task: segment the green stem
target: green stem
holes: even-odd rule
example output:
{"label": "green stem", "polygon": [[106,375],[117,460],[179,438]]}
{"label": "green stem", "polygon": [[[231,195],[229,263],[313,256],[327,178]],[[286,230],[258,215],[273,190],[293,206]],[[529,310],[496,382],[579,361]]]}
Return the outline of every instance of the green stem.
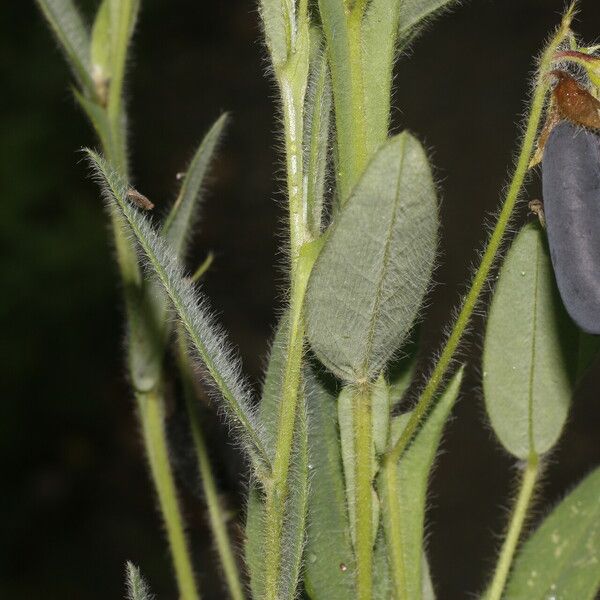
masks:
{"label": "green stem", "polygon": [[161,511],[165,524],[180,593],[183,600],[199,600],[200,596],[196,587],[192,566],[184,533],[183,522],[179,507],[174,479],[170,463],[165,431],[164,426],[164,399],[162,395],[155,392],[137,394],[139,417],[142,425],[143,437],[152,476],[156,486]]}
{"label": "green stem", "polygon": [[380,492],[382,497],[383,517],[388,521],[386,526],[388,553],[392,575],[394,595],[394,600],[409,600],[407,593],[406,580],[406,571],[404,559],[404,546],[402,520],[398,490],[398,466],[396,462],[385,461],[382,467],[383,471],[382,484]]}
{"label": "green stem", "polygon": [[227,519],[220,505],[217,489],[203,433],[194,406],[195,396],[191,390],[186,395],[186,403],[199,470],[203,490],[208,509],[211,528],[216,544],[219,557],[225,576],[230,595],[233,600],[244,600],[244,595],[234,554],[226,525]]}
{"label": "green stem", "polygon": [[282,564],[282,537],[286,503],[288,492],[288,479],[301,382],[301,366],[304,347],[303,343],[305,328],[303,313],[303,304],[310,273],[319,250],[314,243],[306,246],[308,252],[301,252],[296,268],[296,276],[292,283],[290,309],[290,330],[279,414],[275,452],[271,479],[266,489],[265,512],[266,531],[265,538],[265,599],[270,600],[278,600],[278,586]]}
{"label": "green stem", "polygon": [[282,560],[282,537],[288,488],[288,478],[300,390],[305,328],[303,313],[303,305],[309,276],[320,247],[315,243],[310,243],[307,208],[303,191],[303,131],[304,127],[303,108],[308,72],[307,68],[298,71],[298,65],[302,63],[302,56],[296,55],[294,61],[288,63],[278,75],[283,107],[290,237],[291,273],[290,307],[290,328],[278,421],[277,436],[271,478],[267,485],[265,503],[265,599],[277,600]]}
{"label": "green stem", "polygon": [[500,600],[502,595],[521,533],[529,508],[534,491],[539,472],[539,459],[536,453],[532,453],[529,458],[523,475],[519,492],[512,516],[507,534],[502,547],[492,582],[486,600]]}
{"label": "green stem", "polygon": [[565,16],[561,25],[544,52],[540,65],[527,125],[517,164],[498,219],[473,280],[470,290],[464,300],[455,324],[436,365],[422,393],[407,425],[400,438],[388,455],[389,460],[397,462],[407,447],[434,399],[466,330],[483,288],[496,259],[526,176],[537,138],[537,134],[544,109],[549,83],[547,76],[552,67],[552,58],[563,39],[568,35],[571,13],[571,8]]}
{"label": "green stem", "polygon": [[354,454],[355,462],[354,468],[355,484],[355,544],[357,576],[356,580],[358,600],[371,600],[373,591],[372,569],[373,557],[373,478],[372,449],[373,445],[372,432],[372,409],[371,388],[370,384],[358,387],[353,398],[353,410]]}

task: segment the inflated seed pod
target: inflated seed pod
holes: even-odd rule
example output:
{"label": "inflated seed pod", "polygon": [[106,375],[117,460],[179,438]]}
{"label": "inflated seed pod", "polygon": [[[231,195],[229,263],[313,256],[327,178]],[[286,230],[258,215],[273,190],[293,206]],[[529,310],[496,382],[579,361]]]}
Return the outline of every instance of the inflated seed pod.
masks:
{"label": "inflated seed pod", "polygon": [[578,326],[585,332],[600,335],[600,134],[563,120],[552,131],[545,146],[542,166],[544,209],[551,258],[560,294],[567,311]]}

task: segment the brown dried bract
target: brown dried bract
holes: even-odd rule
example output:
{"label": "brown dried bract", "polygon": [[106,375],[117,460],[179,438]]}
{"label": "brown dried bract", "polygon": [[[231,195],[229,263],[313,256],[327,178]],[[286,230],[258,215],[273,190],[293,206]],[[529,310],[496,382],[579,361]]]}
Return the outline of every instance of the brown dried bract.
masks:
{"label": "brown dried bract", "polygon": [[127,197],[135,204],[139,207],[143,209],[148,211],[154,209],[154,204],[145,196],[134,189],[130,188],[127,192]]}
{"label": "brown dried bract", "polygon": [[561,117],[574,123],[593,129],[600,129],[600,102],[575,80],[574,78],[564,71],[560,70],[555,70],[550,73],[557,79],[557,83],[553,91],[554,98],[556,106]]}

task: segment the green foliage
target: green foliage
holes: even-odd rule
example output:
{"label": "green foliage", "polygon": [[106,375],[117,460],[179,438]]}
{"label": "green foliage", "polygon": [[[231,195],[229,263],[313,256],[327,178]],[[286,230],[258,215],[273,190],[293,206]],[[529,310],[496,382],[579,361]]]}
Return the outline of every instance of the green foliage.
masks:
{"label": "green foliage", "polygon": [[355,567],[345,489],[337,415],[336,397],[328,388],[325,382],[310,369],[306,376],[306,384],[309,415],[310,489],[305,568],[305,585],[311,599],[345,600],[353,596]]}
{"label": "green foliage", "polygon": [[561,502],[553,510],[525,543],[516,560],[504,595],[505,600],[535,600],[562,599],[593,600],[600,588],[600,468],[591,473]]}
{"label": "green foliage", "polygon": [[[278,597],[282,599],[295,599],[301,569],[304,546],[304,535],[308,501],[309,485],[308,426],[306,410],[303,404],[297,415],[298,424],[295,435],[289,496],[285,511],[285,541],[281,558],[279,593]],[[272,347],[259,410],[260,419],[265,428],[265,434],[269,441],[269,448],[274,448],[277,433],[281,391],[283,384],[287,346],[289,342],[289,318],[283,317],[279,325]],[[260,598],[264,596],[265,584],[265,518],[264,494],[259,482],[255,481],[250,489],[247,507],[245,556],[249,571],[253,597]]]}
{"label": "green foliage", "polygon": [[496,434],[506,449],[518,458],[527,458],[531,452],[541,454],[552,448],[560,435],[567,417],[572,391],[574,368],[573,362],[577,355],[577,336],[560,302],[545,241],[539,228],[532,224],[525,227],[519,234],[510,248],[499,275],[496,291],[491,305],[486,334],[483,358],[483,380],[487,411]]}
{"label": "green foliage", "polygon": [[435,190],[427,158],[420,144],[406,132],[388,141],[377,153],[347,204],[336,220],[311,276],[307,301],[307,332],[311,346],[321,361],[339,377],[348,382],[374,379],[402,344],[414,322],[428,287],[434,263],[438,222]]}
{"label": "green foliage", "polygon": [[89,32],[83,21],[81,15],[72,0],[36,0],[56,38],[82,91],[87,95],[95,96],[95,88],[91,74],[90,61],[90,45]]}
{"label": "green foliage", "polygon": [[[419,600],[424,593],[424,589],[431,587],[423,551],[426,501],[429,476],[435,459],[444,426],[457,399],[463,376],[462,367],[454,376],[405,454],[397,465],[386,465],[379,476],[379,488],[381,489],[383,521],[388,545],[390,549],[390,569],[394,578],[396,590],[404,588],[407,599]],[[394,444],[399,437],[411,414],[403,414],[393,419],[390,443]]]}
{"label": "green foliage", "polygon": [[[78,86],[75,97],[96,131],[106,157],[87,151],[111,216],[127,308],[129,367],[149,462],[166,528],[181,598],[199,599],[179,507],[165,427],[166,404],[163,390],[169,387],[165,356],[171,330],[166,314],[170,304],[180,320],[178,366],[185,389],[189,418],[212,527],[232,598],[243,595],[201,428],[192,406],[193,368],[182,337],[186,336],[231,423],[233,439],[248,452],[252,469],[247,504],[244,552],[254,600],[294,600],[303,588],[312,600],[433,600],[434,593],[424,548],[427,488],[443,430],[461,387],[463,367],[443,386],[495,262],[528,169],[544,113],[557,51],[571,36],[572,6],[541,57],[522,147],[498,220],[447,341],[421,389],[411,389],[419,345],[413,341],[399,362],[399,350],[406,345],[432,280],[438,233],[437,195],[426,153],[415,137],[406,132],[388,137],[394,61],[431,15],[451,4],[448,0],[261,0],[259,9],[281,102],[289,221],[289,302],[273,343],[260,403],[256,408],[239,363],[194,283],[211,263],[211,256],[190,279],[182,265],[199,208],[203,182],[225,126],[225,114],[214,123],[191,160],[176,201],[159,229],[131,200],[123,92],[128,51],[139,11],[139,0],[104,0],[100,4],[90,33],[70,0],[37,0],[73,70]],[[578,339],[558,299],[542,231],[530,224],[517,236],[502,267],[490,311],[483,360],[486,403],[492,425],[503,444],[515,457],[528,460],[489,592],[489,600],[502,598],[539,473],[538,455],[554,447],[568,416]],[[558,507],[517,554],[505,598],[592,598],[599,586],[599,471],[594,472]],[[130,600],[147,600],[151,596],[137,569],[127,564]],[[583,337],[579,347],[580,372],[597,352],[597,342]],[[399,401],[409,391],[418,394],[410,412],[397,416]],[[335,173],[329,193],[328,167]]]}
{"label": "green foliage", "polygon": [[233,425],[239,427],[246,439],[246,445],[253,455],[265,461],[267,454],[263,434],[250,403],[246,384],[240,376],[238,363],[206,308],[204,300],[186,277],[177,258],[161,237],[155,232],[145,216],[128,201],[127,196],[128,186],[101,156],[87,150],[103,190],[104,200],[125,218],[140,247],[170,298],[190,338],[192,345],[202,361],[224,401],[224,405],[231,417]]}
{"label": "green foliage", "polygon": [[126,576],[127,594],[128,600],[153,600],[154,596],[150,592],[148,587],[141,575],[139,568],[130,562],[127,562],[126,567]]}
{"label": "green foliage", "polygon": [[193,157],[186,171],[178,197],[168,215],[161,232],[171,248],[178,256],[185,258],[185,253],[189,243],[194,224],[198,216],[198,210],[202,193],[202,187],[227,123],[227,114],[223,114],[212,126],[203,139]]}

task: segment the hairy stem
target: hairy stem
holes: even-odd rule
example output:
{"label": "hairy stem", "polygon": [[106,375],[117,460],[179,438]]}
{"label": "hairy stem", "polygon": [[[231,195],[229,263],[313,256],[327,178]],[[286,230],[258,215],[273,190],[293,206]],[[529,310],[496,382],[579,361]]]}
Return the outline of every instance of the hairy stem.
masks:
{"label": "hairy stem", "polygon": [[500,600],[502,595],[521,533],[527,515],[538,477],[540,465],[537,454],[531,453],[522,477],[521,484],[507,534],[502,547],[493,578],[486,600]]}
{"label": "hairy stem", "polygon": [[355,459],[354,471],[355,483],[355,544],[357,576],[356,580],[358,600],[371,600],[373,589],[372,571],[373,553],[373,490],[372,485],[373,475],[372,452],[372,403],[371,396],[372,390],[370,385],[363,385],[356,389],[353,399],[353,424],[354,450],[353,454]]}
{"label": "hairy stem", "polygon": [[436,365],[422,393],[407,425],[400,438],[386,459],[396,463],[404,452],[429,409],[443,380],[466,330],[481,293],[496,259],[510,221],[512,213],[527,175],[529,162],[533,153],[550,83],[547,76],[552,67],[552,58],[557,49],[568,34],[572,13],[572,6],[565,16],[559,29],[548,45],[541,59],[534,93],[516,168],[513,175],[499,216],[467,295],[464,300],[455,324]]}
{"label": "hairy stem", "polygon": [[139,416],[142,426],[144,442],[152,476],[156,486],[160,508],[166,527],[168,540],[180,593],[183,600],[199,600],[200,596],[197,589],[183,526],[183,520],[179,507],[173,474],[170,463],[164,425],[164,401],[163,396],[154,392],[137,394]]}

